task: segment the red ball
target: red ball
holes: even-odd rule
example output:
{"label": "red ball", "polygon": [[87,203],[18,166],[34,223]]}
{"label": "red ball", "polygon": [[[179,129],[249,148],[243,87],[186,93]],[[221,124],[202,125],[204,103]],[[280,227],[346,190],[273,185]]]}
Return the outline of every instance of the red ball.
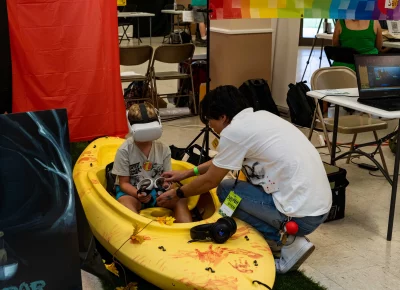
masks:
{"label": "red ball", "polygon": [[296,222],[292,221],[290,221],[286,223],[285,227],[287,234],[292,235],[293,235],[297,234],[298,230],[298,226]]}

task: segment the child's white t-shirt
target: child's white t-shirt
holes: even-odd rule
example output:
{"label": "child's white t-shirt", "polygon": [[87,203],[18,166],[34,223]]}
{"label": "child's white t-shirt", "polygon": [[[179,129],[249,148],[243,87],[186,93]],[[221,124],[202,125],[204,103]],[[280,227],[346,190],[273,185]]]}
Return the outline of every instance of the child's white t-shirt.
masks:
{"label": "child's white t-shirt", "polygon": [[[169,147],[158,141],[153,141],[151,150],[150,151],[148,159],[134,142],[132,137],[130,137],[120,146],[116,154],[112,171],[113,174],[120,176],[130,176],[130,183],[135,187],[143,178],[150,178],[154,180],[161,176],[164,171],[171,171],[171,152]],[[116,185],[119,185],[119,181],[117,176]]]}
{"label": "child's white t-shirt", "polygon": [[318,216],[329,212],[332,204],[332,194],[329,182],[319,153],[302,132],[289,122],[267,111],[260,111],[254,112],[252,108],[247,108],[235,116],[231,122],[221,133],[217,155],[213,160],[214,166],[231,170],[239,170],[243,168],[245,174],[252,184],[262,186],[265,192],[272,195],[276,208],[282,213],[291,217]]}

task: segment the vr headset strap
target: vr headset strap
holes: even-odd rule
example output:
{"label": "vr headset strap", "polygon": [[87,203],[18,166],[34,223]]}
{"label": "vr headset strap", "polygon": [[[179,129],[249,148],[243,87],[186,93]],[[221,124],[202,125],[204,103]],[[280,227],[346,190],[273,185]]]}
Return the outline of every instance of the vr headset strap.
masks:
{"label": "vr headset strap", "polygon": [[149,122],[149,118],[147,112],[147,110],[144,104],[145,103],[141,103],[140,105],[139,103],[140,112],[141,110],[142,121],[145,123]]}

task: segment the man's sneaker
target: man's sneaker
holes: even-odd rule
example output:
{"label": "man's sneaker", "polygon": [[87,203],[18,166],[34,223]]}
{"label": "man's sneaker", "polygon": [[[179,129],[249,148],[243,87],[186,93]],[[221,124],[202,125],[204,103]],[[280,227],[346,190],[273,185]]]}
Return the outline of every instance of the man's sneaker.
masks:
{"label": "man's sneaker", "polygon": [[286,245],[282,247],[280,259],[275,259],[276,271],[279,274],[284,274],[288,272],[297,270],[300,266],[311,254],[314,251],[315,247],[307,238],[303,237],[295,237],[294,241],[290,245]]}
{"label": "man's sneaker", "polygon": [[279,259],[281,255],[281,253],[282,245],[278,245],[277,241],[271,240],[266,239],[267,242],[271,250],[274,257],[274,258]]}
{"label": "man's sneaker", "polygon": [[199,47],[207,47],[207,41],[205,40],[199,40],[201,41],[196,41],[195,45]]}

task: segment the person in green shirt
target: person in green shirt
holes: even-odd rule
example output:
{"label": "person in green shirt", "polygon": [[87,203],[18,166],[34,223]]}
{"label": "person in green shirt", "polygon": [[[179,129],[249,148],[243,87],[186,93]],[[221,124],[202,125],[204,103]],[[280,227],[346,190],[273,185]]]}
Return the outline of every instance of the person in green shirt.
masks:
{"label": "person in green shirt", "polygon": [[[336,22],[335,30],[333,36],[333,46],[337,46],[353,48],[361,54],[378,54],[382,49],[383,40],[382,39],[382,30],[379,22],[375,20],[340,20]],[[353,70],[355,70],[354,64],[344,63],[338,62],[334,62],[331,66],[345,66]]]}
{"label": "person in green shirt", "polygon": [[207,9],[207,0],[192,0],[193,12],[194,16],[194,20],[199,26],[200,33],[201,39],[197,44],[199,46],[206,46],[207,44],[206,27],[207,13],[203,12],[198,12],[197,9]]}

